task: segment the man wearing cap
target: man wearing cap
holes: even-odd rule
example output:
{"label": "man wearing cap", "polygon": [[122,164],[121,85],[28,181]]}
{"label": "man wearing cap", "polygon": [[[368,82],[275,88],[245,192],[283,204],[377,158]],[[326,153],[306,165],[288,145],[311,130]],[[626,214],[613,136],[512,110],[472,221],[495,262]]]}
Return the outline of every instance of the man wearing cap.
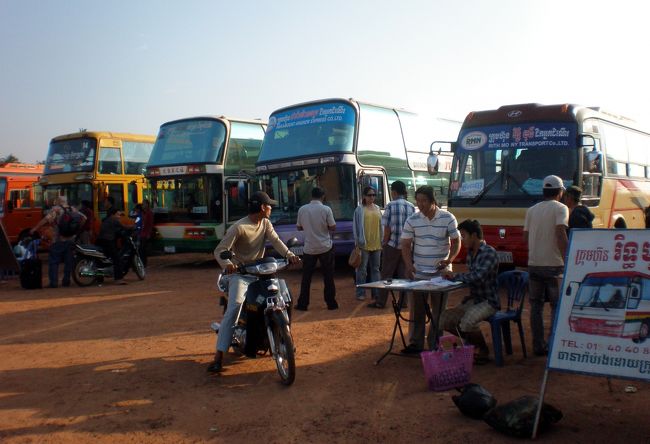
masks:
{"label": "man wearing cap", "polygon": [[[228,229],[224,237],[214,250],[214,256],[225,274],[230,274],[236,271],[236,266],[228,259],[221,259],[220,254],[229,250],[233,252],[238,261],[243,263],[252,262],[264,256],[266,242],[269,241],[278,253],[288,258],[291,263],[297,263],[300,259],[289,251],[288,247],[280,240],[269,219],[273,207],[277,202],[271,199],[266,193],[259,191],[254,193],[249,201],[248,216],[239,220]],[[232,343],[233,325],[241,306],[245,299],[247,287],[255,278],[236,274],[231,277],[229,284],[227,309],[220,325],[214,361],[208,368],[208,372],[221,372],[223,368],[223,355],[228,349]]]}
{"label": "man wearing cap", "polygon": [[529,288],[531,307],[530,321],[533,339],[533,350],[536,355],[543,356],[548,352],[544,331],[543,318],[544,300],[547,295],[551,306],[551,331],[555,320],[555,310],[559,297],[558,279],[562,276],[567,245],[567,231],[569,212],[567,206],[560,202],[565,188],[561,178],[551,174],[543,180],[543,191],[544,201],[540,202],[528,209],[526,213],[523,232],[524,240],[528,244]]}
{"label": "man wearing cap", "polygon": [[307,311],[310,300],[310,286],[313,274],[317,261],[320,262],[324,285],[324,297],[328,310],[334,310],[338,308],[338,304],[335,298],[334,268],[335,262],[335,255],[330,233],[335,231],[336,225],[331,208],[323,204],[324,192],[320,187],[314,187],[311,193],[312,199],[310,203],[300,207],[297,217],[297,230],[304,231],[305,237],[303,263],[303,273],[302,277],[300,295],[295,308],[298,310]]}

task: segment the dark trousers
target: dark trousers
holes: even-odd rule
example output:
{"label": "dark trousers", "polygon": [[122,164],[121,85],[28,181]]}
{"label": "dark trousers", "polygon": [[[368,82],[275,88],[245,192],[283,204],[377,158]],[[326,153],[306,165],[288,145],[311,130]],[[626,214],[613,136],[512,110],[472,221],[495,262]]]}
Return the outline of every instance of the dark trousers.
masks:
{"label": "dark trousers", "polygon": [[297,304],[298,307],[307,308],[310,300],[310,286],[314,269],[318,260],[320,262],[321,270],[323,275],[324,287],[324,298],[328,308],[334,308],[338,307],[335,297],[334,271],[335,265],[335,258],[334,247],[328,251],[319,255],[304,254],[302,258],[303,264],[303,270],[300,294]]}
{"label": "dark trousers", "polygon": [[145,267],[147,266],[147,262],[149,246],[150,239],[148,238],[140,238],[139,240],[138,249],[138,253],[142,261],[142,262]]}
{"label": "dark trousers", "polygon": [[63,241],[57,241],[52,244],[49,252],[48,269],[49,283],[50,287],[58,287],[58,267],[61,262],[64,262],[64,274],[62,282],[64,286],[70,285],[70,280],[72,269],[74,265],[74,259],[73,255],[74,243],[72,240],[67,240]]}
{"label": "dark trousers", "polygon": [[[388,245],[383,246],[382,256],[381,277],[382,280],[391,279],[397,274],[398,278],[405,278],[405,269],[402,257],[401,250]],[[388,294],[387,290],[380,290],[376,301],[376,303],[384,307],[387,301]],[[403,298],[403,306],[406,306],[406,298]]]}
{"label": "dark trousers", "polygon": [[98,239],[97,243],[102,249],[105,255],[111,259],[113,263],[114,279],[118,280],[122,278],[122,274],[120,260],[120,254],[119,250],[117,246],[117,241],[115,240]]}

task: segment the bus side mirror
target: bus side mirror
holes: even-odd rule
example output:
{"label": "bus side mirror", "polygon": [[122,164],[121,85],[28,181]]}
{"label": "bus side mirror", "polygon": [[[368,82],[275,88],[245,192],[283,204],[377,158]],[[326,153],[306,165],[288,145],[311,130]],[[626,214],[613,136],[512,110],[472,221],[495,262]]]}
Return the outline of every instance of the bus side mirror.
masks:
{"label": "bus side mirror", "polygon": [[565,295],[568,296],[570,296],[576,292],[579,287],[579,282],[570,282],[565,291]]}
{"label": "bus side mirror", "polygon": [[430,175],[436,175],[438,174],[438,170],[439,164],[438,154],[431,152],[427,158],[427,169]]}
{"label": "bus side mirror", "polygon": [[434,146],[440,142],[435,141],[430,144],[430,153],[427,159],[427,169],[430,175],[437,175],[439,167],[439,159],[438,157],[441,151],[441,148],[438,148],[437,154],[434,150]]}
{"label": "bus side mirror", "polygon": [[637,287],[633,287],[631,293],[631,297],[634,298],[639,298],[639,289]]}

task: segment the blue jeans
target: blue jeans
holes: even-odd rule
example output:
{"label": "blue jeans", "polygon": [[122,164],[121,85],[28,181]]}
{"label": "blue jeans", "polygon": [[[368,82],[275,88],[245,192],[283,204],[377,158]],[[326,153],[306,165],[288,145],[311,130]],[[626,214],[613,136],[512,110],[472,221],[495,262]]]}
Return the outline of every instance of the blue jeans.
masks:
{"label": "blue jeans", "polygon": [[245,300],[248,287],[250,283],[256,280],[256,277],[251,277],[239,275],[231,275],[228,287],[228,304],[219,329],[216,350],[223,352],[227,352],[232,343],[233,331],[235,321],[242,305]]}
{"label": "blue jeans", "polygon": [[[371,274],[371,282],[375,282],[381,279],[379,270],[381,255],[381,250],[369,251],[361,249],[361,264],[356,270],[356,284],[358,285],[366,283],[368,263],[370,264]],[[357,288],[356,293],[358,297],[363,297],[365,293],[365,289],[361,288]],[[378,294],[378,289],[372,289],[372,298],[377,300]]]}
{"label": "blue jeans", "polygon": [[51,246],[49,252],[48,269],[49,283],[50,287],[58,287],[58,267],[60,262],[64,261],[64,274],[62,284],[66,286],[70,285],[70,278],[74,263],[73,251],[74,249],[74,242],[71,240],[62,240],[54,242]]}

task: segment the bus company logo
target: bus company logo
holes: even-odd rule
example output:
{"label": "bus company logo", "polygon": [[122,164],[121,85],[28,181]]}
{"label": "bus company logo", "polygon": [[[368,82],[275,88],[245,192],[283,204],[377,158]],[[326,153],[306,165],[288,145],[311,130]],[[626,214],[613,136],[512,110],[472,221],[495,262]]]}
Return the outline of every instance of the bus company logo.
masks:
{"label": "bus company logo", "polygon": [[507,116],[509,118],[515,118],[519,117],[524,113],[520,110],[513,110],[509,112],[508,111]]}
{"label": "bus company logo", "polygon": [[487,135],[480,131],[473,131],[468,133],[462,138],[461,143],[461,147],[466,150],[474,150],[479,149],[485,145],[487,141]]}

